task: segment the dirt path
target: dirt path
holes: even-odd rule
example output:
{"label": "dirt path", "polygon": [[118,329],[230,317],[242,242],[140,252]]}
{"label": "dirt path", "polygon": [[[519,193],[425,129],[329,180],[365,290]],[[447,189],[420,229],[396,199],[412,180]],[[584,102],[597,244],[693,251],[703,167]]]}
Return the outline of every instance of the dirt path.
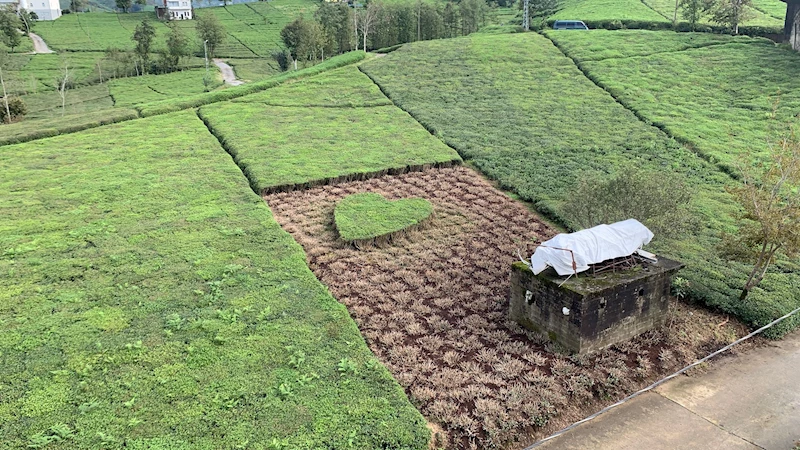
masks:
{"label": "dirt path", "polygon": [[33,53],[37,54],[41,54],[54,53],[47,45],[43,39],[39,36],[33,33],[28,33],[31,39],[34,47],[34,51]]}
{"label": "dirt path", "polygon": [[226,84],[233,86],[242,85],[244,81],[238,80],[232,67],[219,58],[214,58],[213,61],[215,65],[219,68],[222,74],[224,80]]}

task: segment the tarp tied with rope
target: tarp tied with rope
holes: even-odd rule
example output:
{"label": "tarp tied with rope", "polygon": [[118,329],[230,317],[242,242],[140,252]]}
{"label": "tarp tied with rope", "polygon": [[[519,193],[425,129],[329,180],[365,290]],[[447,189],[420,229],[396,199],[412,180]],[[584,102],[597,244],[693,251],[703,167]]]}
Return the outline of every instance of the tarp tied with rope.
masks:
{"label": "tarp tied with rope", "polygon": [[539,274],[549,266],[554,268],[558,274],[562,276],[571,275],[588,270],[590,265],[617,258],[629,256],[650,242],[654,235],[649,229],[634,218],[608,225],[604,224],[569,234],[558,234],[553,238],[541,244],[535,251],[530,260],[530,267],[534,274]]}

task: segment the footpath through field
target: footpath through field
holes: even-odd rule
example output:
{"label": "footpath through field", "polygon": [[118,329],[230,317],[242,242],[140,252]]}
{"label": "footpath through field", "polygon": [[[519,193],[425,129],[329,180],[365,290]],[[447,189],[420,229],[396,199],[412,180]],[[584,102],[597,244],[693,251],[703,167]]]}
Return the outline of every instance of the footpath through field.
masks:
{"label": "footpath through field", "polygon": [[55,53],[47,45],[43,39],[39,36],[33,33],[28,33],[32,41],[34,49],[33,53],[40,54]]}
{"label": "footpath through field", "polygon": [[215,65],[219,68],[222,75],[225,83],[232,86],[237,86],[243,84],[244,81],[238,80],[232,67],[222,60],[218,58],[214,58],[213,61]]}
{"label": "footpath through field", "polygon": [[542,450],[593,449],[737,449],[791,450],[800,438],[800,332],[796,331],[784,339],[754,350],[740,357],[726,359],[715,364],[709,372],[697,376],[677,378],[612,410],[605,414],[537,447]]}

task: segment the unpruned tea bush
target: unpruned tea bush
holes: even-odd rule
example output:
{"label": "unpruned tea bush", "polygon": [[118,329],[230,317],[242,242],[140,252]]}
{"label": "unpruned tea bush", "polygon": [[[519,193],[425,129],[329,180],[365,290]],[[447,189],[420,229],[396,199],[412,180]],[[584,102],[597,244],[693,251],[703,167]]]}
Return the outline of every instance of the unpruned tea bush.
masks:
{"label": "unpruned tea bush", "polygon": [[[8,448],[63,446],[71,448],[113,448],[125,443],[126,448],[303,448],[426,449],[430,434],[420,413],[415,410],[387,370],[372,355],[344,306],[336,301],[308,269],[303,249],[276,223],[265,203],[250,190],[240,171],[192,110],[182,113],[134,121],[3,148],[0,179],[0,330],[2,396],[0,402],[3,443]],[[354,369],[342,374],[337,366],[344,357]]]}
{"label": "unpruned tea bush", "polygon": [[[765,131],[751,131],[759,125],[747,123],[762,113],[765,121],[771,110],[761,107],[769,90],[782,87],[797,70],[793,66],[799,57],[759,41],[752,44],[726,44],[633,58],[609,58],[581,64],[596,81],[608,80],[615,73],[614,82],[603,86],[637,113],[631,112],[591,81],[547,39],[535,34],[479,35],[439,42],[414,43],[361,66],[392,100],[504,188],[512,190],[547,215],[566,224],[564,203],[583,177],[611,178],[633,164],[643,170],[683,178],[694,194],[688,210],[700,227],[675,238],[664,237],[654,244],[654,250],[687,263],[681,275],[688,280],[689,297],[736,316],[751,325],[760,326],[800,305],[800,265],[795,261],[779,261],[759,288],[743,303],[737,298],[749,272],[748,265],[721,260],[715,253],[722,232],[737,232],[735,217],[739,208],[726,188],[737,182],[711,162],[713,138],[727,135],[726,127],[738,126],[737,139],[747,136],[748,146],[764,145]],[[800,324],[797,318],[769,331],[768,336],[778,337]],[[714,54],[738,64],[723,70],[713,59],[695,58],[699,54]],[[655,43],[681,47],[687,42],[668,43],[675,33],[652,33]],[[693,150],[679,145],[659,127],[684,140],[699,143]],[[658,128],[638,119],[652,113],[661,115],[662,121],[652,120]],[[559,42],[585,33],[557,33]],[[722,109],[721,104],[742,105],[741,109]],[[785,95],[780,102],[794,102],[793,95]],[[743,52],[739,57],[731,55],[735,48]],[[775,65],[763,65],[765,56]],[[637,75],[641,70],[649,75],[645,78]],[[599,44],[590,48],[604,51]]]}
{"label": "unpruned tea bush", "polygon": [[10,97],[6,100],[0,97],[0,123],[8,123],[19,119],[28,113],[28,109],[24,101],[18,97]]}

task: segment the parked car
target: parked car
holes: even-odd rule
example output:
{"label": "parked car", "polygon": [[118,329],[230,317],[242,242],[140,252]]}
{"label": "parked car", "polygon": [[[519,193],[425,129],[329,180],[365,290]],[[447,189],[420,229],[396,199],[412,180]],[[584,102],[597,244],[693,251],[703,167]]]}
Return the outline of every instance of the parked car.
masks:
{"label": "parked car", "polygon": [[558,30],[566,30],[570,29],[581,30],[588,30],[588,28],[584,22],[577,20],[558,20],[553,23],[553,29]]}

